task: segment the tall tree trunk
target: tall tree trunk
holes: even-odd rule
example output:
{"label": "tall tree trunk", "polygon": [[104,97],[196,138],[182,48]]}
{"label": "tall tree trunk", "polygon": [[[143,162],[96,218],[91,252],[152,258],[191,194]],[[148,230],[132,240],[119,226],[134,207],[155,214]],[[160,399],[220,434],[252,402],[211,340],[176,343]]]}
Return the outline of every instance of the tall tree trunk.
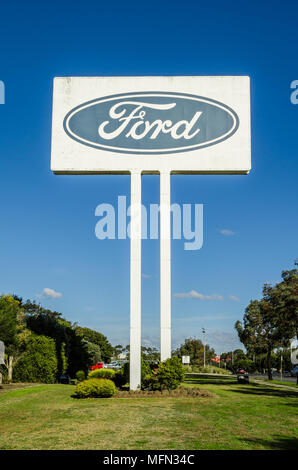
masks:
{"label": "tall tree trunk", "polygon": [[272,380],[272,370],[271,355],[271,351],[270,349],[267,353],[267,364],[268,376],[268,380]]}
{"label": "tall tree trunk", "polygon": [[12,381],[13,367],[13,356],[9,356],[8,359],[8,367],[7,365],[8,373],[8,380]]}

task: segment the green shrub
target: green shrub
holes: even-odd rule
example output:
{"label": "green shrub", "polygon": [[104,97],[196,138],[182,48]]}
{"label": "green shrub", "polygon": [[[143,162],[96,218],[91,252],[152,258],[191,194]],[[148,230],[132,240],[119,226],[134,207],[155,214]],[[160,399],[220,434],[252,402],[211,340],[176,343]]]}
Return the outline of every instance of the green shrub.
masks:
{"label": "green shrub", "polygon": [[84,371],[82,370],[80,370],[76,372],[76,379],[80,382],[84,380],[85,380],[86,376]]}
{"label": "green shrub", "polygon": [[121,369],[123,374],[124,380],[124,384],[128,383],[129,381],[129,376],[130,364],[129,362],[125,362],[122,367],[122,369]]}
{"label": "green shrub", "polygon": [[55,340],[45,336],[32,334],[27,343],[25,351],[16,364],[14,368],[14,382],[30,382],[51,383],[55,383],[58,367],[56,353]]}
{"label": "green shrub", "polygon": [[150,371],[144,378],[144,386],[152,389],[153,390],[171,390],[177,388],[184,379],[184,374],[183,367],[180,359],[176,356],[174,356],[159,364],[158,368]]}
{"label": "green shrub", "polygon": [[151,374],[151,372],[150,363],[144,361],[142,357],[141,360],[141,386],[143,389],[146,383],[146,377]]}
{"label": "green shrub", "polygon": [[[145,362],[143,358],[141,358],[141,384],[142,388],[146,387],[147,385],[147,381],[148,375],[151,375],[151,370],[149,362]],[[116,385],[120,387],[121,387],[127,383],[129,383],[130,371],[130,366],[129,362],[127,362],[123,364],[121,371],[122,377],[120,378],[119,376],[120,385]]]}
{"label": "green shrub", "polygon": [[87,379],[100,378],[104,379],[108,379],[113,380],[115,376],[116,372],[112,369],[105,369],[101,368],[103,369],[96,369],[90,372],[89,373]]}
{"label": "green shrub", "polygon": [[91,397],[100,398],[107,398],[113,396],[116,390],[114,382],[108,379],[104,379],[92,378],[93,379],[88,379],[78,383],[75,388],[75,396],[81,398],[87,398]]}
{"label": "green shrub", "polygon": [[117,370],[114,377],[113,376],[113,380],[117,388],[121,388],[127,383],[127,379],[125,374],[124,373],[122,368],[121,370]]}

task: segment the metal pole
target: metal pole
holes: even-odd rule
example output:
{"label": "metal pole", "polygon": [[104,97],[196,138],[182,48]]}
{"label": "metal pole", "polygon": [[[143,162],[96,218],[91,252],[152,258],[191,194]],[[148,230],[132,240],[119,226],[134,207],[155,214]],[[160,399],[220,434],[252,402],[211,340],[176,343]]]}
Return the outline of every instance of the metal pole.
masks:
{"label": "metal pole", "polygon": [[206,358],[205,351],[206,341],[205,334],[205,330],[206,329],[202,328],[203,336],[203,343],[204,357],[204,361],[203,359],[204,363],[204,368],[205,366],[205,356]]}
{"label": "metal pole", "polygon": [[283,355],[281,352],[281,362],[280,377],[280,378],[282,382],[283,374]]}
{"label": "metal pole", "polygon": [[161,362],[171,357],[171,234],[170,189],[170,172],[161,172],[160,175],[160,330],[160,340]]}
{"label": "metal pole", "polygon": [[135,390],[141,387],[141,171],[131,171],[131,211],[130,234],[130,389]]}

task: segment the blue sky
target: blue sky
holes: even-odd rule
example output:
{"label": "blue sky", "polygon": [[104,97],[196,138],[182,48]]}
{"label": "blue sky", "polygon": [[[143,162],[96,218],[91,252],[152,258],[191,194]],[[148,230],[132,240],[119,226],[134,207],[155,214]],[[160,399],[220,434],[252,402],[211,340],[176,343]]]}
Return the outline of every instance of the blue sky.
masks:
{"label": "blue sky", "polygon": [[[184,251],[182,240],[172,242],[172,298],[173,347],[189,336],[201,337],[201,327],[207,328],[207,341],[219,352],[239,346],[233,327],[236,320],[242,318],[245,307],[251,299],[261,297],[263,282],[279,282],[281,270],[291,268],[297,255],[297,142],[298,108],[290,102],[290,83],[297,78],[298,6],[291,1],[250,2],[228,1],[158,1],[144,2],[55,1],[50,2],[20,1],[2,2],[0,8],[0,78],[6,85],[6,104],[0,106],[0,293],[13,292],[25,298],[35,299],[48,307],[62,312],[67,319],[104,332],[113,344],[127,344],[129,336],[129,240],[98,240],[94,235],[96,206],[103,202],[115,204],[119,195],[129,195],[129,176],[56,176],[50,173],[50,152],[52,81],[55,76],[136,75],[249,75],[251,79],[252,129],[252,170],[249,176],[172,176],[172,203],[204,203],[204,245],[200,251]],[[159,242],[154,240],[143,241],[143,298],[142,303],[143,343],[159,345]],[[143,201],[158,203],[159,181],[157,176],[145,176],[143,180]],[[206,296],[216,294],[224,300],[174,297],[174,293],[186,293],[194,290]],[[60,297],[39,297],[45,287],[61,293]],[[223,234],[220,230],[230,230],[232,234]]]}

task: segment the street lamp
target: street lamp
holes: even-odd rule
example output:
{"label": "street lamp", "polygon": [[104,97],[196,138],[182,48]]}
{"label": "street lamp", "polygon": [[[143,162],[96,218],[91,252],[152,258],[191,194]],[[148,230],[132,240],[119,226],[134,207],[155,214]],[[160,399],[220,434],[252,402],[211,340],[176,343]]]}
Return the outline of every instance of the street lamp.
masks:
{"label": "street lamp", "polygon": [[203,341],[204,355],[204,368],[205,366],[205,350],[206,342],[206,338],[205,336],[206,332],[205,328],[202,328],[203,337]]}

